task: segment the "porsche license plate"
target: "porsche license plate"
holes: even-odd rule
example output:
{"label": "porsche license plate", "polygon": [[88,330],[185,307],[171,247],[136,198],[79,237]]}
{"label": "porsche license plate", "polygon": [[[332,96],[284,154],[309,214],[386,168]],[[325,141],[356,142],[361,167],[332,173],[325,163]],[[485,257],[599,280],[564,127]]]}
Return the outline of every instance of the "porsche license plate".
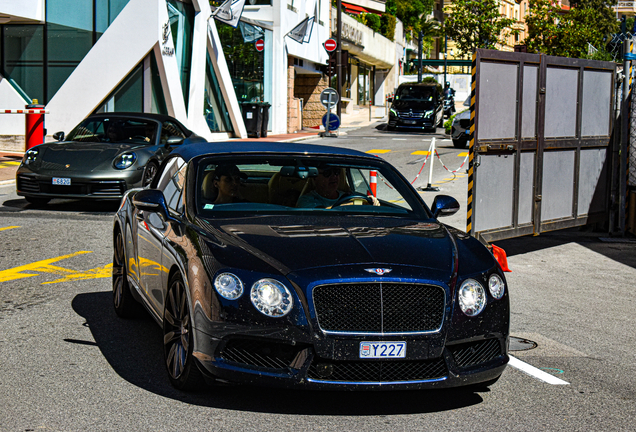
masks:
{"label": "porsche license plate", "polygon": [[359,356],[361,358],[405,358],[406,352],[406,342],[361,342]]}
{"label": "porsche license plate", "polygon": [[52,178],[52,184],[55,185],[65,185],[70,186],[71,184],[71,178],[54,178],[56,177]]}

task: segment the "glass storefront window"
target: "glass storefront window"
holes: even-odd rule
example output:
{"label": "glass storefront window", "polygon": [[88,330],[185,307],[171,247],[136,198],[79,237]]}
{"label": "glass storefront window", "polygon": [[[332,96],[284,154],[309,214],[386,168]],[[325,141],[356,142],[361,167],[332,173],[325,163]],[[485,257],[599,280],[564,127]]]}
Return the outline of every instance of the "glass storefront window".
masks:
{"label": "glass storefront window", "polygon": [[44,87],[43,38],[44,30],[42,25],[5,25],[3,29],[3,58],[2,71],[6,78],[10,80],[20,93],[27,96],[28,100],[37,99],[40,103],[44,103]]}
{"label": "glass storefront window", "polygon": [[248,43],[244,42],[243,34],[239,28],[234,28],[226,24],[216,21],[216,24],[228,67],[239,104],[245,102],[265,101],[264,80],[264,51],[260,52],[256,51],[254,43]]}
{"label": "glass storefront window", "polygon": [[175,51],[175,54],[181,75],[181,82],[186,107],[188,106],[189,96],[189,82],[191,62],[193,31],[194,18],[195,12],[193,6],[176,0],[168,0],[168,12]]}
{"label": "glass storefront window", "polygon": [[47,101],[51,99],[79,64],[92,47],[93,43],[93,3],[79,0],[47,0],[46,18],[47,22]]}
{"label": "glass storefront window", "polygon": [[150,112],[161,114],[168,114],[167,108],[159,71],[154,52],[149,54],[151,67],[150,71],[151,75],[151,85],[152,89],[151,96],[151,103]]}
{"label": "glass storefront window", "polygon": [[95,2],[95,23],[96,41],[102,35],[130,0],[99,0]]}
{"label": "glass storefront window", "polygon": [[96,113],[105,112],[143,112],[143,72],[142,63],[135,68],[127,77],[109,96],[104,104],[95,111]]}
{"label": "glass storefront window", "polygon": [[211,132],[232,132],[231,123],[226,105],[211,61],[209,55],[207,55],[205,91],[204,102],[204,114],[209,128]]}

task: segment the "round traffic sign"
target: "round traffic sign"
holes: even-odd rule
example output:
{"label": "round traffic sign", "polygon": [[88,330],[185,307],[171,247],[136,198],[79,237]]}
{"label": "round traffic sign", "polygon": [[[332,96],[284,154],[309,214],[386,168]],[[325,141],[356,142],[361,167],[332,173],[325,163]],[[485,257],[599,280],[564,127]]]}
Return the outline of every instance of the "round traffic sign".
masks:
{"label": "round traffic sign", "polygon": [[323,90],[320,95],[320,100],[323,105],[327,108],[332,108],[336,106],[339,101],[339,95],[335,89],[329,87]]}
{"label": "round traffic sign", "polygon": [[264,40],[262,39],[258,39],[255,43],[255,47],[258,52],[260,52],[264,50]]}
{"label": "round traffic sign", "polygon": [[324,43],[324,47],[328,52],[332,52],[337,48],[337,44],[335,40],[333,39],[327,39]]}
{"label": "round traffic sign", "polygon": [[327,118],[329,114],[325,114],[322,119],[322,123],[326,130],[329,131],[333,131],[338,129],[340,125],[340,121],[339,117],[335,114],[331,112],[329,119],[329,127],[327,127]]}

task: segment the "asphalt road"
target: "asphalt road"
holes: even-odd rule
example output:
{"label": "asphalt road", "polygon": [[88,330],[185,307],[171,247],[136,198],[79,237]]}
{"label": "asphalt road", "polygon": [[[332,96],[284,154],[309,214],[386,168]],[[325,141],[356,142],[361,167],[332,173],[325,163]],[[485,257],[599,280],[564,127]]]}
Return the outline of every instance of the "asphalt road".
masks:
{"label": "asphalt road", "polygon": [[[419,430],[620,431],[634,430],[633,419],[636,415],[635,297],[632,283],[636,278],[636,243],[601,240],[605,233],[571,230],[497,242],[507,251],[512,272],[507,274],[511,300],[512,356],[520,362],[508,367],[498,382],[485,392],[452,391],[355,393],[291,391],[242,386],[217,386],[193,395],[173,390],[162,367],[161,331],[149,317],[126,321],[116,317],[111,304],[110,279],[112,215],[117,204],[92,204],[55,200],[46,209],[34,209],[14,193],[14,185],[0,187],[0,431],[74,430],[387,430]],[[429,149],[431,134],[389,134],[369,126],[336,138],[314,139],[322,144],[346,146],[364,151],[391,150],[380,155],[400,168],[407,179],[414,179],[420,169],[422,155],[412,153]],[[434,166],[433,183],[464,204],[467,178],[449,175],[439,164]],[[460,151],[437,135],[438,153],[445,164],[454,170],[461,163]],[[465,224],[465,214],[443,220],[462,229]],[[425,187],[429,181],[420,175],[413,185]],[[422,192],[425,200],[430,203],[435,192]],[[519,368],[526,364],[537,368],[526,373]],[[552,378],[563,380],[560,384],[546,383]]]}

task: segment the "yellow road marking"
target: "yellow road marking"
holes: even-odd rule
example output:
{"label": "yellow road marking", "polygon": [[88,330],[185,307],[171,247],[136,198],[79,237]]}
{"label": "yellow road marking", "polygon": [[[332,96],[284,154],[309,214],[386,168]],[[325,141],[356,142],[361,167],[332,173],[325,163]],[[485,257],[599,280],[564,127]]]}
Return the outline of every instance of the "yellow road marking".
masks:
{"label": "yellow road marking", "polygon": [[426,155],[426,156],[430,154],[430,152],[428,151],[414,151],[416,152],[412,152],[411,155]]}
{"label": "yellow road marking", "polygon": [[57,266],[52,264],[59,261],[77,256],[93,252],[89,251],[79,251],[74,253],[60,256],[55,258],[47,259],[1,271],[0,272],[0,282],[4,282],[37,276],[43,273],[47,273],[62,276],[61,278],[48,282],[43,282],[43,284],[57,283],[67,281],[112,277],[112,264],[108,264],[104,266],[84,271],[78,271]]}
{"label": "yellow road marking", "polygon": [[4,162],[0,163],[0,168],[4,168],[14,166],[19,166],[20,164],[20,162],[10,161],[8,162]]}
{"label": "yellow road marking", "polygon": [[20,226],[9,226],[7,227],[0,227],[0,231],[8,230],[11,229],[20,228]]}
{"label": "yellow road marking", "polygon": [[388,153],[392,150],[384,149],[374,149],[367,151],[364,153],[375,154],[383,154]]}
{"label": "yellow road marking", "polygon": [[467,152],[462,152],[457,155],[459,157],[465,157],[469,155],[469,153]]}

